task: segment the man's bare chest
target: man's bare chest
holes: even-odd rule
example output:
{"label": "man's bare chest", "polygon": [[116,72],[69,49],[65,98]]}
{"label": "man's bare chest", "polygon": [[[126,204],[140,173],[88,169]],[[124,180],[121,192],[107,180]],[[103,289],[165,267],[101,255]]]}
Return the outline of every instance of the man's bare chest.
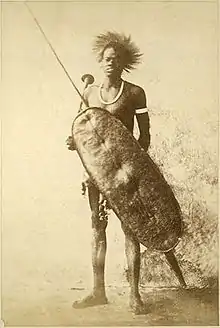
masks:
{"label": "man's bare chest", "polygon": [[115,97],[106,101],[102,96],[100,90],[101,89],[97,86],[98,87],[93,87],[92,91],[90,93],[88,98],[89,106],[92,107],[100,107],[105,109],[109,111],[111,114],[120,116],[126,113],[130,114],[134,113],[135,110],[133,102],[132,95],[125,88],[122,93],[118,99],[115,99],[118,97]]}

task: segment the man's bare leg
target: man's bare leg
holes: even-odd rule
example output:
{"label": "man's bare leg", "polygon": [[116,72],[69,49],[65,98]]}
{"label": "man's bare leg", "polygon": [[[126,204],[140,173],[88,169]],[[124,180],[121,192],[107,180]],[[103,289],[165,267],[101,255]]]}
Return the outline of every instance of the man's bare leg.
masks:
{"label": "man's bare leg", "polygon": [[106,246],[107,248],[106,239],[106,234],[107,220],[100,220],[99,215],[99,199],[100,195],[98,190],[94,185],[90,183],[88,189],[89,202],[92,213],[92,260],[94,283],[93,288],[93,292],[88,296],[80,301],[73,303],[73,308],[83,308],[97,305],[106,304],[107,300],[105,290],[105,280],[104,278],[105,268]]}
{"label": "man's bare leg", "polygon": [[127,259],[128,269],[128,277],[130,285],[130,306],[132,310],[135,314],[142,314],[146,313],[146,308],[141,298],[139,291],[139,287],[140,267],[140,245],[139,243],[131,231],[131,230],[122,225],[122,228],[125,234],[125,251]]}

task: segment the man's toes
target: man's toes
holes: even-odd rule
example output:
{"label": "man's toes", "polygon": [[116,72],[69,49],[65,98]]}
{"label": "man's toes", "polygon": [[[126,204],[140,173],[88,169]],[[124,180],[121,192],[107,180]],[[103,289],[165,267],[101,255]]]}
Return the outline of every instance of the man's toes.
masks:
{"label": "man's toes", "polygon": [[75,301],[72,305],[73,308],[78,309],[100,305],[107,304],[108,302],[106,296],[102,296],[90,295],[85,298],[81,300],[77,301]]}

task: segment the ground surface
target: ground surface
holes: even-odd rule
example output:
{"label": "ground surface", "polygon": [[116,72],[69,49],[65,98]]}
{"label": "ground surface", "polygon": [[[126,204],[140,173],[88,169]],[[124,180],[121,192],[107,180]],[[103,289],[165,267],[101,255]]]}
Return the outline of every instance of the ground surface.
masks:
{"label": "ground surface", "polygon": [[108,287],[109,303],[108,305],[89,308],[81,310],[76,310],[71,308],[72,301],[85,295],[85,291],[79,291],[67,290],[42,297],[37,299],[37,295],[26,302],[18,304],[9,299],[5,300],[3,305],[4,311],[4,320],[6,325],[37,326],[35,325],[44,326],[48,325],[57,326],[69,325],[78,326],[147,326],[174,325],[207,326],[218,325],[217,311],[217,294],[215,290],[205,289],[207,290],[189,290],[167,289],[142,289],[142,294],[149,308],[149,312],[145,315],[135,316],[130,313],[127,304],[127,296],[128,288],[124,287]]}
{"label": "ground surface", "polygon": [[[218,299],[216,289],[207,289],[192,288],[185,290],[178,288],[170,288],[173,279],[174,286],[178,286],[178,282],[174,278],[163,282],[166,288],[160,288],[162,281],[158,276],[154,264],[154,274],[150,266],[148,272],[153,274],[148,288],[141,285],[141,293],[150,311],[145,315],[134,316],[129,312],[128,303],[128,294],[129,290],[125,275],[124,237],[120,227],[120,222],[115,216],[111,215],[107,231],[108,246],[106,262],[106,282],[109,301],[108,305],[78,310],[72,308],[72,302],[86,296],[91,289],[92,283],[91,256],[91,229],[88,217],[88,209],[83,199],[79,197],[77,204],[69,202],[69,206],[75,208],[74,215],[65,215],[61,221],[55,214],[46,222],[41,215],[34,223],[29,217],[16,220],[3,221],[2,301],[2,317],[6,326],[63,326],[68,325],[79,326],[101,326],[106,325],[115,326],[190,325],[218,325]],[[167,269],[166,275],[172,277],[172,272]],[[158,264],[161,268],[161,273],[166,263]],[[81,217],[81,225],[77,223]],[[187,282],[191,280],[186,276]],[[84,212],[82,217],[82,208]]]}
{"label": "ground surface", "polygon": [[[114,215],[110,216],[107,231],[108,245],[106,263],[106,282],[109,301],[108,305],[78,310],[72,308],[72,302],[86,296],[91,289],[92,283],[91,256],[91,229],[87,202],[76,192],[77,200],[68,199],[67,204],[62,210],[66,214],[61,218],[60,213],[55,212],[45,220],[45,215],[39,215],[37,211],[32,211],[36,216],[35,220],[30,216],[21,216],[19,212],[14,213],[14,209],[8,207],[13,213],[12,219],[3,220],[2,285],[2,318],[7,326],[63,326],[67,325],[78,326],[136,326],[169,325],[218,325],[218,316],[217,291],[213,289],[201,289],[197,288],[185,290],[177,288],[171,288],[172,284],[178,287],[178,283],[169,268],[165,269],[165,262],[151,264],[146,272],[147,277],[152,275],[149,288],[141,287],[141,293],[150,311],[145,315],[134,316],[129,312],[128,303],[128,285],[125,278],[124,238],[119,221]],[[190,272],[186,272],[186,282],[190,281]],[[166,288],[160,288],[163,281]],[[164,276],[163,269],[166,277],[162,279],[159,275]],[[195,275],[195,283],[199,284]]]}

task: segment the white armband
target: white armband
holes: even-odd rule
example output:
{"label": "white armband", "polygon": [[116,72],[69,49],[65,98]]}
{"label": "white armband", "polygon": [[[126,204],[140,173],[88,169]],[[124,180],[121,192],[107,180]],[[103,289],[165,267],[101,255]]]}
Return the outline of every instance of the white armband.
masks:
{"label": "white armband", "polygon": [[141,114],[149,112],[148,111],[148,109],[146,108],[142,108],[140,109],[136,109],[135,112],[137,114]]}

